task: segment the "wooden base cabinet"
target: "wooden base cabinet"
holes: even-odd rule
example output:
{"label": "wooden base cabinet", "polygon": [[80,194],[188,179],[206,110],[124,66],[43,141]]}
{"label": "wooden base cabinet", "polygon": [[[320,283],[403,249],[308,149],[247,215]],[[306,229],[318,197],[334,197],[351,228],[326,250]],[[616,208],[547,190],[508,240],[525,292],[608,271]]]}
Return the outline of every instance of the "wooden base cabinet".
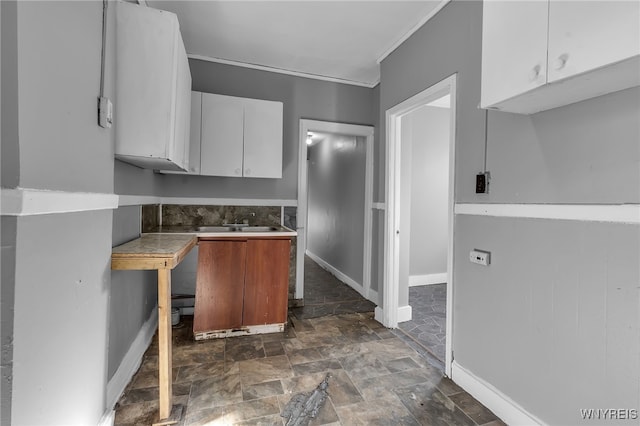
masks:
{"label": "wooden base cabinet", "polygon": [[280,331],[287,319],[290,239],[274,238],[267,239],[263,238],[247,239],[230,238],[208,239],[199,240],[199,250],[193,332],[196,340],[235,335]]}

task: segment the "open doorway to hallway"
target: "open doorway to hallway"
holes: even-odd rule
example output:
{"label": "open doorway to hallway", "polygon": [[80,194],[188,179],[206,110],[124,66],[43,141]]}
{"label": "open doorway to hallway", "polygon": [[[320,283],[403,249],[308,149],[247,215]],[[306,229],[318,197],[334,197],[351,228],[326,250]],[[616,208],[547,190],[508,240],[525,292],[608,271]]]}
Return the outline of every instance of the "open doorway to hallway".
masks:
{"label": "open doorway to hallway", "polygon": [[[446,374],[450,374],[452,358],[452,306],[454,294],[453,267],[453,243],[455,155],[455,123],[456,75],[452,75],[386,111],[387,130],[385,252],[384,257],[385,273],[383,286],[384,298],[381,308],[376,310],[376,318],[388,327],[404,330],[417,342],[425,346],[428,352],[443,362]],[[442,291],[432,285],[441,285]]]}
{"label": "open doorway to hallway", "polygon": [[371,239],[372,153],[373,127],[301,119],[297,222],[297,270],[295,299],[304,299],[304,308],[293,310],[309,313],[326,314],[350,312],[372,311],[377,303],[377,289],[371,289]]}
{"label": "open doorway to hallway", "polygon": [[447,256],[448,238],[449,158],[450,114],[450,94],[447,94],[401,117],[401,149],[410,151],[409,161],[402,161],[401,168],[409,167],[411,172],[405,174],[410,181],[406,186],[408,198],[401,205],[409,210],[410,232],[408,246],[407,266],[401,260],[401,275],[408,266],[408,302],[411,309],[411,320],[399,322],[399,329],[441,362],[444,368],[446,339]]}

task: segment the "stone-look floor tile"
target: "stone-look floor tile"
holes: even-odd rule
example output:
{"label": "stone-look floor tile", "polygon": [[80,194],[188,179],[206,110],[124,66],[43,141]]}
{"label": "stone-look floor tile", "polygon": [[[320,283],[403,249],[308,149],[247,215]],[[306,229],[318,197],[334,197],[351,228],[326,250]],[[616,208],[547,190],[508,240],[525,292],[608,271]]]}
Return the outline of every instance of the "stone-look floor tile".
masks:
{"label": "stone-look floor tile", "polygon": [[194,365],[189,365],[180,367],[176,381],[177,383],[186,382],[191,382],[195,380],[201,380],[208,377],[221,375],[225,373],[225,361],[218,361],[211,363],[206,363]]}
{"label": "stone-look floor tile", "polygon": [[299,319],[293,316],[290,316],[289,319],[291,323],[291,325],[297,336],[297,334],[302,331],[313,331],[315,330],[312,324],[309,320],[303,319]]}
{"label": "stone-look floor tile", "polygon": [[406,345],[398,338],[390,338],[392,339],[387,339],[363,343],[363,346],[367,348],[372,352],[376,354],[381,361],[390,361],[401,358],[409,357],[413,358],[417,356],[416,352]]}
{"label": "stone-look floor tile", "polygon": [[354,383],[366,400],[375,399],[379,393],[379,388],[390,390],[426,382],[433,378],[429,372],[423,369],[418,369],[416,370],[412,370],[389,374],[382,376],[364,379],[364,380],[354,380]]}
{"label": "stone-look floor tile", "polygon": [[114,423],[115,426],[134,425],[138,425],[145,424],[149,425],[153,423],[158,416],[159,405],[158,401],[147,401],[133,404],[129,404],[118,408],[116,412]]}
{"label": "stone-look floor tile", "polygon": [[421,424],[429,425],[472,426],[476,425],[469,417],[446,396],[439,391],[432,383],[422,383],[416,385],[395,389],[395,392],[406,407]]}
{"label": "stone-look floor tile", "polygon": [[341,369],[342,367],[339,361],[335,360],[323,360],[294,365],[292,367],[295,375],[306,375],[315,373],[320,372],[326,372],[332,370]]}
{"label": "stone-look floor tile", "polygon": [[293,350],[287,353],[289,360],[292,365],[301,364],[324,359],[324,358],[320,353],[317,348],[309,348],[305,349]]}
{"label": "stone-look floor tile", "polygon": [[385,375],[390,372],[380,360],[376,357],[374,353],[363,353],[359,354],[351,355],[343,358],[339,358],[340,363],[352,379],[359,380]]}
{"label": "stone-look floor tile", "polygon": [[409,370],[414,369],[421,368],[421,366],[417,364],[414,360],[408,357],[400,358],[395,360],[389,361],[384,365],[389,371],[393,373],[401,371]]}
{"label": "stone-look floor tile", "polygon": [[259,359],[243,361],[239,362],[240,377],[244,386],[291,377],[294,375],[292,368],[287,357],[283,355]]}
{"label": "stone-look floor tile", "polygon": [[245,401],[269,397],[272,396],[281,395],[284,393],[282,384],[281,384],[280,380],[275,380],[273,381],[265,382],[252,385],[243,386],[242,394],[243,396],[243,400]]}
{"label": "stone-look floor tile", "polygon": [[214,407],[200,410],[188,410],[185,416],[184,422],[185,426],[203,426],[219,424],[224,424],[224,407]]}
{"label": "stone-look floor tile", "polygon": [[240,426],[280,426],[284,425],[283,418],[278,415],[270,415],[272,416],[267,416],[259,418],[248,420],[241,422],[235,423],[235,425]]}
{"label": "stone-look floor tile", "polygon": [[464,390],[456,384],[450,379],[446,377],[442,377],[439,381],[434,382],[440,391],[445,395],[449,396],[460,392],[464,392]]}
{"label": "stone-look floor tile", "polygon": [[264,341],[263,344],[264,350],[267,357],[279,355],[284,355],[285,351],[281,341]]}
{"label": "stone-look floor tile", "polygon": [[207,408],[226,405],[233,403],[242,401],[242,394],[239,374],[227,374],[220,376],[216,376],[193,382],[189,399],[189,410],[197,411]]}
{"label": "stone-look floor tile", "polygon": [[194,365],[204,363],[224,360],[225,345],[223,341],[217,340],[219,341],[211,341],[199,342],[191,346],[184,346],[174,347],[172,353],[172,360],[173,366],[177,366]]}
{"label": "stone-look floor tile", "polygon": [[[156,401],[159,399],[159,392],[158,387],[152,387],[150,388],[146,388],[132,389],[122,395],[118,402],[119,406],[143,402]],[[187,383],[177,383],[172,385],[172,392],[174,397],[189,395],[191,387],[191,382]]]}
{"label": "stone-look floor tile", "polygon": [[243,336],[226,339],[225,358],[226,361],[239,361],[251,359],[264,358],[266,355],[264,349],[262,340],[260,336]]}
{"label": "stone-look floor tile", "polygon": [[456,393],[448,397],[466,414],[479,425],[481,425],[499,419],[492,412],[466,392]]}
{"label": "stone-look floor tile", "polygon": [[[147,388],[154,387],[158,386],[159,382],[157,370],[149,370],[147,371],[138,371],[132,380],[131,389]],[[179,369],[177,366],[172,369],[172,382],[175,383]]]}
{"label": "stone-look floor tile", "polygon": [[395,395],[390,394],[388,397],[365,401],[336,408],[340,420],[343,425],[359,426],[380,425],[378,426],[403,425],[418,426],[419,424],[407,409],[398,399]]}
{"label": "stone-look floor tile", "polygon": [[328,346],[321,347],[317,348],[318,351],[325,359],[330,358],[342,358],[347,356],[361,354],[370,352],[370,350],[359,343],[354,344],[339,344]]}
{"label": "stone-look floor tile", "polygon": [[[117,409],[114,421],[114,426],[135,425],[149,425],[158,421],[159,417],[159,404],[158,399],[154,401],[148,401],[130,404],[122,406]],[[173,405],[187,405],[188,396],[185,395],[173,397]]]}
{"label": "stone-look floor tile", "polygon": [[252,419],[261,418],[270,415],[279,415],[280,411],[280,407],[276,396],[271,397],[242,402],[226,406],[224,417],[225,424],[235,424]]}
{"label": "stone-look floor tile", "polygon": [[505,423],[499,419],[486,423],[480,426],[507,426],[506,423]]}

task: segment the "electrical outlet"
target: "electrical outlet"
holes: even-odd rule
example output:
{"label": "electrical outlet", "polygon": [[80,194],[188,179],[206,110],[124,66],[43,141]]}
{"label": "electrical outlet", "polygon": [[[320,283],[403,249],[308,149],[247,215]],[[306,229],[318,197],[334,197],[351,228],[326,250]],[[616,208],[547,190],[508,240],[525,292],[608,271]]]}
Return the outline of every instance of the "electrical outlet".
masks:
{"label": "electrical outlet", "polygon": [[489,190],[489,186],[490,174],[489,172],[485,172],[476,175],[476,191],[475,189],[476,194],[488,194]]}
{"label": "electrical outlet", "polygon": [[476,249],[472,249],[474,250],[471,250],[469,258],[472,263],[475,263],[480,265],[487,266],[490,264],[491,253],[486,251]]}

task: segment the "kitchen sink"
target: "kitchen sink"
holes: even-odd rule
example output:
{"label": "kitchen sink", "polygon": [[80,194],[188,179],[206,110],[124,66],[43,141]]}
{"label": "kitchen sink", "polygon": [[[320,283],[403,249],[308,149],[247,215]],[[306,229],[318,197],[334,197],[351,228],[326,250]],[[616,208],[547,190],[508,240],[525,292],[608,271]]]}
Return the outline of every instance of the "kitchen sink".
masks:
{"label": "kitchen sink", "polygon": [[234,226],[227,225],[223,226],[200,226],[196,228],[196,231],[201,232],[272,232],[279,231],[280,228],[273,226]]}

